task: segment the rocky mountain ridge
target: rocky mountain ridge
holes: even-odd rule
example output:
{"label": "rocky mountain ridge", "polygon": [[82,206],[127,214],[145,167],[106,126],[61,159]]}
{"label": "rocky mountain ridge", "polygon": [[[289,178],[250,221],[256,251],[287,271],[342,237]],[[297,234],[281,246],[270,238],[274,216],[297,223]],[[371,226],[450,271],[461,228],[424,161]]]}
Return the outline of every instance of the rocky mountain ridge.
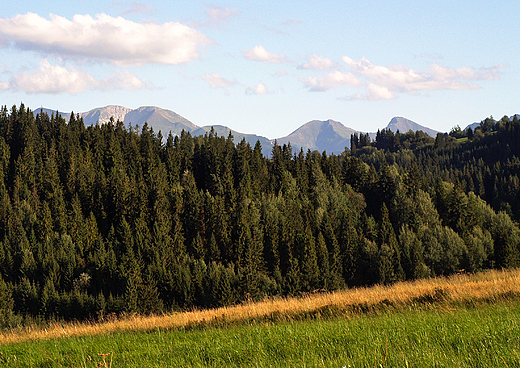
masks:
{"label": "rocky mountain ridge", "polygon": [[[105,107],[98,108],[82,113],[77,113],[84,121],[85,125],[103,124],[109,122],[111,117],[117,120],[124,122],[125,126],[129,125],[142,127],[146,122],[156,132],[160,131],[166,137],[170,132],[174,135],[180,135],[183,129],[194,136],[205,134],[212,129],[217,135],[226,137],[231,133],[236,144],[243,139],[253,146],[260,141],[264,155],[269,156],[275,141],[280,145],[291,143],[294,152],[298,152],[301,148],[306,152],[307,150],[339,154],[349,147],[351,134],[364,132],[347,127],[341,123],[331,119],[323,121],[313,120],[306,123],[287,136],[279,138],[275,140],[253,134],[240,133],[222,125],[205,126],[200,127],[173,111],[154,106],[143,106],[133,110],[122,106],[110,105]],[[394,132],[398,130],[402,132],[421,130],[434,137],[438,132],[434,130],[420,125],[408,119],[401,117],[393,117],[386,128]],[[33,110],[36,115],[42,111],[49,115],[58,113],[56,110],[41,108]],[[67,121],[71,114],[58,112]],[[375,138],[375,133],[370,133],[371,137]]]}

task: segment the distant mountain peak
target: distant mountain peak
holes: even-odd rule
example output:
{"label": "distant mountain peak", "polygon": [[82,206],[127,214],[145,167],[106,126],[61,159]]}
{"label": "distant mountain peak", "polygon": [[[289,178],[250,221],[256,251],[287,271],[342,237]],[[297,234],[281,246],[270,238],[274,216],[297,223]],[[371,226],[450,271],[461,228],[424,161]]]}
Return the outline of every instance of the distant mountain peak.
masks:
{"label": "distant mountain peak", "polygon": [[400,133],[405,133],[411,130],[415,132],[420,130],[424,132],[433,137],[437,135],[438,131],[428,128],[418,124],[413,121],[403,117],[397,116],[398,117],[393,117],[387,126],[387,130],[388,129],[395,133],[398,129]]}
{"label": "distant mountain peak", "polygon": [[111,117],[116,121],[123,121],[127,113],[133,110],[122,106],[114,105],[109,105],[104,107],[94,109],[84,113],[80,113],[80,115],[89,125],[97,123],[101,124],[105,124],[109,122]]}
{"label": "distant mountain peak", "polygon": [[416,124],[416,123],[410,120],[400,116],[397,116],[392,118],[388,125],[390,126],[390,125],[409,124]]}
{"label": "distant mountain peak", "polygon": [[353,129],[345,127],[342,123],[329,119],[324,121],[316,120],[310,121],[296,130],[288,136],[277,139],[278,144],[284,144],[291,143],[291,146],[296,150],[303,148],[304,151],[309,150],[327,151],[327,153],[340,153],[344,151],[346,147],[350,147],[350,136],[357,131]]}

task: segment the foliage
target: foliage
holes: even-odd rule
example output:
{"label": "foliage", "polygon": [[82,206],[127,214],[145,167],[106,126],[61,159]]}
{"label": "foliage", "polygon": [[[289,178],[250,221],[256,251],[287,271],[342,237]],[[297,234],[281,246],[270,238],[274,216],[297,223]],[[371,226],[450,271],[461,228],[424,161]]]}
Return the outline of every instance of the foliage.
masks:
{"label": "foliage", "polygon": [[259,143],[253,148],[244,140],[235,146],[231,136],[219,137],[213,131],[193,138],[187,131],[176,137],[155,133],[151,127],[125,127],[120,121],[85,127],[82,118],[72,114],[69,123],[60,116],[35,115],[23,106],[0,110],[0,313],[7,318],[82,319],[101,318],[110,313],[155,313],[167,310],[222,306],[277,295],[295,295],[300,293],[450,274],[464,268],[469,271],[516,266],[520,263],[520,231],[516,223],[520,206],[518,171],[520,167],[520,123],[516,120],[486,121],[463,143],[448,134],[429,139],[425,134],[380,132],[373,143],[367,135],[358,138],[356,149],[338,156],[312,152],[293,154],[291,146],[275,144],[270,158],[263,157]]}

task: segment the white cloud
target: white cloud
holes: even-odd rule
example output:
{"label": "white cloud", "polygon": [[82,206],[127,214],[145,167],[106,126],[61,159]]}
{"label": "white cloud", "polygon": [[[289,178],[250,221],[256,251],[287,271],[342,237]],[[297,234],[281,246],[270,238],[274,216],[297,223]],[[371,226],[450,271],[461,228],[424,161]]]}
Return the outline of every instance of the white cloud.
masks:
{"label": "white cloud", "polygon": [[219,23],[225,23],[229,21],[233,17],[241,13],[236,9],[232,9],[224,8],[216,6],[206,6],[205,12],[210,22]]}
{"label": "white cloud", "polygon": [[385,87],[383,86],[379,86],[371,83],[367,86],[368,92],[368,99],[373,100],[388,99],[392,99],[395,97],[394,94]]}
{"label": "white cloud", "polygon": [[39,70],[34,73],[30,73],[24,72],[13,76],[7,86],[4,85],[5,89],[33,94],[43,93],[44,94],[54,94],[65,93],[76,94],[89,89],[107,90],[114,89],[132,90],[149,88],[145,83],[135,76],[128,72],[122,72],[118,71],[115,76],[100,80],[96,80],[93,76],[86,72],[73,66],[64,67],[59,65],[55,66],[51,65],[47,60],[43,60]]}
{"label": "white cloud", "polygon": [[120,17],[114,18],[105,14],[100,14],[93,18],[89,15],[75,15],[71,20],[52,14],[50,21],[33,13],[29,13],[9,18],[0,18],[0,37],[5,39],[16,48],[67,57],[84,58],[99,61],[106,61],[119,65],[168,64],[176,65],[200,58],[198,48],[212,43],[210,39],[201,33],[189,27],[179,23],[169,22],[161,25],[150,23],[136,23]]}
{"label": "white cloud", "polygon": [[338,99],[346,101],[361,100],[366,100],[370,101],[379,100],[383,100],[394,99],[395,95],[385,87],[381,86],[372,83],[368,83],[366,96],[360,93],[355,94],[355,95],[343,98]]}
{"label": "white cloud", "polygon": [[367,89],[367,95],[358,94],[345,98],[345,100],[362,99],[368,100],[387,99],[395,98],[395,93],[418,93],[422,91],[445,90],[456,90],[477,89],[481,87],[475,81],[499,79],[499,68],[504,67],[503,65],[496,65],[490,68],[482,68],[478,69],[466,67],[458,68],[452,68],[441,66],[437,64],[431,64],[428,70],[422,71],[416,71],[408,67],[392,65],[387,67],[373,64],[364,57],[359,61],[355,61],[345,55],[342,60],[351,67],[352,73],[359,78],[363,79]]}
{"label": "white cloud", "polygon": [[322,69],[320,70],[327,69],[335,68],[338,66],[336,63],[329,59],[315,54],[311,54],[307,59],[307,62],[298,67],[300,68],[298,69]]}
{"label": "white cloud", "polygon": [[141,79],[127,71],[121,71],[117,70],[115,76],[106,78],[93,84],[92,87],[99,89],[106,90],[136,90],[149,89],[152,87],[145,83]]}
{"label": "white cloud", "polygon": [[310,91],[324,91],[335,88],[341,85],[350,86],[360,86],[363,84],[351,73],[343,73],[339,71],[332,71],[325,76],[320,78],[312,76],[301,80]]}
{"label": "white cloud", "polygon": [[265,48],[261,46],[256,46],[251,50],[247,50],[243,51],[244,57],[248,60],[265,62],[274,63],[285,63],[290,62],[284,54],[273,54],[265,50]]}
{"label": "white cloud", "polygon": [[265,94],[269,94],[271,93],[265,85],[261,83],[260,82],[257,86],[253,87],[246,87],[246,94],[255,94],[260,95]]}
{"label": "white cloud", "polygon": [[95,79],[89,74],[84,71],[77,69],[72,66],[68,69],[61,66],[52,66],[47,60],[43,60],[39,71],[31,74],[26,72],[15,75],[11,78],[9,89],[31,93],[47,93],[51,94],[66,93],[76,94],[84,91],[95,83]]}
{"label": "white cloud", "polygon": [[237,84],[237,82],[228,80],[222,77],[220,74],[216,73],[210,73],[212,74],[207,74],[200,77],[205,80],[211,87],[212,88],[226,88]]}
{"label": "white cloud", "polygon": [[498,80],[500,72],[498,68],[505,67],[505,65],[496,65],[492,67],[488,68],[481,68],[477,69],[465,67],[454,69],[442,66],[436,64],[432,64],[428,72],[433,79],[442,80],[455,80],[468,81],[491,80]]}
{"label": "white cloud", "polygon": [[227,23],[234,17],[240,14],[242,12],[236,9],[222,8],[222,7],[206,5],[205,12],[206,18],[203,22],[193,21],[189,22],[190,25],[197,28],[206,28],[219,29],[222,24]]}

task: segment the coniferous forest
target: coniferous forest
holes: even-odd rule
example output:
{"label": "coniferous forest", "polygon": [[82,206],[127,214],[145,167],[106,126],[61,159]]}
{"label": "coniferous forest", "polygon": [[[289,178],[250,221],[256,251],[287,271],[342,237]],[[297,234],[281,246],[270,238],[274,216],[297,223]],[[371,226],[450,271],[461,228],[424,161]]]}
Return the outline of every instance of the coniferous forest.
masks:
{"label": "coniferous forest", "polygon": [[213,132],[195,138],[185,131],[179,136],[165,136],[148,126],[127,126],[116,120],[104,125],[86,126],[77,114],[66,121],[60,116],[36,115],[23,105],[0,110],[0,325],[10,326],[29,319],[95,319],[111,313],[148,313],[200,307],[214,307],[267,297],[362,286],[487,269],[514,267],[520,264],[520,120],[486,118],[476,130],[456,128],[433,139],[422,132],[394,133],[388,130],[379,131],[373,142],[367,134],[352,135],[352,145],[340,155],[329,155],[325,152],[294,152],[289,145],[275,145],[269,158],[264,157],[259,142],[253,147],[244,141],[234,145],[232,136],[220,137]]}

